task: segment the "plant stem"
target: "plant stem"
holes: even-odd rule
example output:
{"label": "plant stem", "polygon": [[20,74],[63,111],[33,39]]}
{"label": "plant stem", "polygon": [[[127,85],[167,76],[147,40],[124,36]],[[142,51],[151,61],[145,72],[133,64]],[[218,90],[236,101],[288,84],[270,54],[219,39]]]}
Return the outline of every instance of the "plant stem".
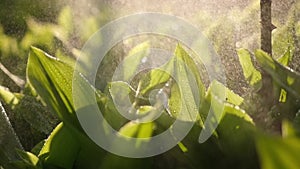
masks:
{"label": "plant stem", "polygon": [[[266,71],[262,69],[262,87],[258,92],[262,99],[263,112],[258,112],[262,114],[261,118],[262,116],[261,122],[267,130],[276,131],[274,132],[280,131],[280,125],[272,123],[272,118],[271,118],[269,113],[272,107],[277,104],[277,100],[278,100],[275,96],[273,85],[272,77]],[[266,52],[271,56],[272,56],[272,32],[273,28],[271,15],[271,11],[272,1],[270,0],[260,0],[261,20],[261,49]]]}
{"label": "plant stem", "polygon": [[16,85],[17,85],[21,88],[23,88],[25,84],[25,81],[17,76],[13,74],[0,62],[0,70],[2,70],[10,79],[14,81]]}
{"label": "plant stem", "polygon": [[261,15],[261,49],[268,53],[268,54],[272,55],[272,27],[271,10],[271,0],[262,0],[260,1]]}

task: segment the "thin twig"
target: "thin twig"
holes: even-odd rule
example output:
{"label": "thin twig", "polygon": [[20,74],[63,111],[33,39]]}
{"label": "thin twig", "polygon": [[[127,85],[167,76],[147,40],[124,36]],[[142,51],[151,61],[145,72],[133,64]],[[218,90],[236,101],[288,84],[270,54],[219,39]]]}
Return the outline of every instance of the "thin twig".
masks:
{"label": "thin twig", "polygon": [[15,82],[15,84],[21,88],[23,88],[25,84],[25,81],[19,77],[13,74],[0,62],[0,68],[9,78]]}

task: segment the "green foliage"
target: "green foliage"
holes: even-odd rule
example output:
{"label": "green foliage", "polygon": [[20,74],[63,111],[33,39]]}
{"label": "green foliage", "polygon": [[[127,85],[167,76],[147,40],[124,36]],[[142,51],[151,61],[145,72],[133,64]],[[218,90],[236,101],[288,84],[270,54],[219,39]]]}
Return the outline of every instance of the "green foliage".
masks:
{"label": "green foliage", "polygon": [[42,166],[40,162],[38,157],[33,154],[32,153],[19,150],[18,153],[20,157],[22,160],[14,162],[13,161],[13,165],[17,168],[24,169],[42,169]]}
{"label": "green foliage", "polygon": [[68,128],[61,123],[53,130],[53,131],[45,143],[38,156],[43,159],[45,165],[55,166],[61,168],[72,168],[77,157],[80,147],[79,143],[77,139]]}
{"label": "green foliage", "polygon": [[292,59],[291,50],[288,48],[284,54],[284,55],[277,59],[278,62],[284,66],[289,66],[289,64]]}
{"label": "green foliage", "polygon": [[[43,165],[48,166],[56,166],[66,168],[71,168],[75,166],[80,166],[87,165],[87,160],[93,154],[98,157],[98,160],[92,161],[88,160],[92,168],[96,167],[102,153],[103,157],[103,150],[96,148],[93,150],[85,148],[95,146],[86,136],[81,133],[81,129],[77,127],[76,115],[74,116],[75,109],[72,100],[71,83],[74,71],[65,63],[57,59],[50,56],[38,49],[32,48],[30,52],[27,71],[30,84],[34,87],[47,105],[50,106],[53,112],[57,113],[63,122],[52,133],[39,153],[39,159],[43,161]],[[212,107],[217,110],[219,104],[223,104],[220,100],[221,96],[219,93],[224,91],[227,99],[222,99],[227,102],[224,106],[224,111],[220,125],[217,130],[218,132],[219,143],[225,147],[232,145],[226,138],[231,138],[234,133],[226,132],[225,126],[229,125],[227,121],[228,117],[236,130],[247,133],[253,130],[247,131],[247,126],[244,131],[244,122],[252,126],[252,121],[250,117],[246,115],[243,111],[232,106],[228,103],[239,105],[242,103],[243,99],[218,82],[213,82],[206,97],[207,101],[212,101]],[[178,86],[190,83],[188,78],[182,79],[189,76],[188,71],[181,63],[187,64],[196,78],[197,90],[201,91],[200,98],[203,96],[204,88],[201,80],[192,61],[187,53],[180,46],[176,49],[174,58],[169,61],[168,65],[172,65],[170,71],[176,71],[175,75],[179,80]],[[163,127],[168,118],[162,121],[160,119],[156,122],[141,124],[132,121],[120,128],[120,132],[129,138],[129,136],[134,137],[147,138],[151,136],[155,128]],[[136,91],[129,86],[128,84],[124,86],[122,82],[114,82],[109,85],[120,85],[126,88],[116,87],[120,90],[125,92],[125,95],[132,93],[132,98],[136,97]],[[147,115],[154,109],[150,106],[146,106],[136,105],[141,107],[137,111],[142,115]],[[150,76],[153,86],[152,88],[162,83],[168,83],[170,79],[153,81],[153,78],[157,80],[157,76]],[[187,105],[188,112],[197,110],[200,105],[192,102],[195,105]],[[82,83],[81,85],[88,86],[87,81],[79,79],[75,82]],[[109,155],[103,158],[112,161],[116,158],[114,155]],[[175,96],[178,91],[178,89],[171,88],[170,94]],[[102,96],[102,103],[108,103],[109,97]],[[241,140],[234,143],[243,145],[244,138],[241,136]],[[123,93],[119,91],[116,93],[110,93],[113,99],[115,94]],[[185,86],[184,91],[190,90],[191,86]],[[188,152],[193,148],[191,147],[184,150]],[[109,117],[115,121],[119,118]],[[198,100],[191,97],[187,100]],[[187,99],[187,94],[181,102]],[[104,115],[107,110],[104,105]],[[130,166],[137,164],[135,161]],[[175,104],[169,104],[170,108]],[[196,107],[192,111],[190,107]],[[189,96],[194,96],[191,92]],[[202,126],[200,122],[196,124]],[[185,145],[181,143],[181,148]],[[179,119],[184,120],[183,116]],[[233,124],[232,121],[238,122]],[[137,141],[137,146],[140,144]],[[219,99],[213,99],[219,97]],[[122,158],[120,160],[126,160]],[[164,76],[163,72],[161,75]]]}
{"label": "green foliage", "polygon": [[299,159],[300,157],[299,150],[300,152],[300,139],[296,137],[284,138],[272,137],[268,136],[259,136],[257,139],[257,147],[261,162],[261,168],[264,169],[289,169],[298,168],[300,165]]}
{"label": "green foliage", "polygon": [[140,44],[136,46],[132,49],[130,51],[127,57],[126,56],[123,62],[124,63],[122,66],[124,75],[124,79],[125,81],[129,80],[134,77],[134,73],[137,69],[142,59],[149,54],[150,50],[149,48],[150,46],[149,42],[146,41],[146,42]]}
{"label": "green foliage", "polygon": [[262,83],[261,78],[262,80],[261,74],[254,66],[252,62],[250,52],[244,49],[239,49],[238,52],[239,60],[243,70],[244,76],[249,84],[254,87],[255,90],[257,90],[261,88]]}
{"label": "green foliage", "polygon": [[[244,99],[217,81],[213,81],[206,92],[196,66],[190,56],[182,47],[178,46],[173,57],[160,69],[153,69],[140,79],[140,88],[138,91],[125,82],[111,82],[109,89],[115,88],[119,90],[112,90],[108,93],[97,92],[98,103],[105,117],[113,127],[120,131],[120,133],[128,139],[132,137],[151,139],[151,135],[156,135],[168,128],[174,119],[186,120],[185,115],[177,116],[173,112],[177,110],[184,104],[185,100],[189,100],[186,113],[196,110],[200,117],[190,133],[179,145],[168,152],[164,153],[164,158],[175,158],[181,165],[190,168],[194,165],[205,167],[213,166],[216,168],[220,166],[246,168],[256,168],[258,163],[255,145],[257,141],[257,150],[262,161],[262,167],[270,168],[273,164],[272,159],[277,159],[277,155],[269,152],[273,146],[292,146],[294,141],[274,141],[271,137],[257,135],[258,139],[254,140],[257,134],[252,118],[245,111],[238,107],[243,103]],[[96,145],[83,133],[75,115],[75,110],[71,91],[74,74],[78,74],[74,82],[89,88],[87,90],[96,91],[93,87],[68,64],[55,58],[36,48],[32,47],[30,51],[27,70],[29,83],[36,91],[51,110],[59,116],[62,121],[54,130],[41,148],[37,148],[37,155],[27,152],[21,152],[22,160],[14,163],[17,168],[80,168],[84,167],[93,168],[121,167],[129,168],[142,166],[146,164],[150,168],[154,159],[150,158],[137,160],[120,157],[107,153]],[[299,78],[297,74],[282,66],[263,52],[257,51],[257,59],[271,75],[275,76],[274,70],[279,74],[283,71],[294,79],[292,83],[287,80],[283,81],[281,77],[274,77],[275,82],[288,92],[292,91],[298,93],[294,85]],[[119,115],[112,99],[119,99],[128,95],[136,109],[136,114],[150,118],[152,112],[155,116],[158,107],[164,107],[162,116],[153,122],[145,123],[138,123],[138,121],[128,121]],[[151,90],[161,88],[169,91],[170,97],[165,105],[158,106],[147,99]],[[208,127],[216,122],[219,123],[211,138],[204,144],[197,143],[198,135],[204,127]],[[14,103],[14,99],[21,99],[3,89],[1,93],[8,102],[18,105],[20,101]],[[200,157],[208,153],[219,153],[216,158],[221,163],[214,165],[206,162],[211,160],[212,156]],[[187,91],[195,87],[200,93],[200,103],[197,99],[192,91],[189,95],[183,95],[180,91]],[[278,165],[293,165],[288,162],[278,160]],[[192,74],[195,78],[194,85],[188,86],[185,84],[193,84],[193,79],[189,78]],[[123,161],[123,166],[112,161]],[[137,141],[136,145],[137,149],[141,143]],[[284,153],[290,153],[290,151],[283,149]],[[202,120],[209,121],[203,125]],[[242,53],[245,55],[249,57],[248,53]],[[288,130],[292,131],[293,127]]]}
{"label": "green foliage", "polygon": [[286,90],[295,97],[298,98],[300,97],[300,88],[298,87],[300,83],[299,79],[300,75],[292,70],[286,67],[285,67],[272,58],[267,54],[260,50],[255,51],[255,55],[258,61],[262,66],[272,77],[276,83]]}
{"label": "green foliage", "polygon": [[[99,18],[90,17],[83,21],[82,27],[77,27],[72,16],[74,12],[67,5],[58,15],[57,24],[44,23],[32,18],[27,20],[28,30],[23,37],[18,39],[5,35],[4,31],[0,28],[0,43],[1,59],[8,60],[13,56],[19,56],[23,62],[28,52],[27,76],[28,84],[20,93],[11,92],[4,87],[0,87],[0,97],[16,115],[40,133],[48,135],[57,122],[53,114],[57,115],[62,122],[56,126],[48,138],[37,145],[31,152],[18,150],[20,160],[14,161],[5,157],[7,150],[0,147],[0,165],[10,168],[3,161],[12,162],[14,168],[91,168],[229,168],[259,168],[260,163],[262,169],[277,168],[291,169],[299,167],[299,116],[300,78],[298,73],[287,67],[291,63],[294,52],[292,34],[288,34],[284,40],[278,41],[290,27],[284,27],[274,36],[275,56],[281,55],[282,51],[288,47],[284,55],[276,60],[259,50],[255,52],[256,59],[263,69],[271,75],[275,87],[274,94],[279,103],[273,107],[274,114],[279,114],[278,121],[287,118],[293,123],[284,121],[282,130],[283,138],[271,136],[259,133],[251,116],[247,114],[248,109],[244,110],[240,107],[248,100],[238,95],[221,83],[215,80],[210,83],[207,91],[197,65],[187,51],[180,44],[176,47],[174,56],[165,64],[160,67],[136,76],[134,72],[138,69],[141,61],[150,52],[150,43],[146,41],[134,47],[124,59],[123,72],[124,81],[109,81],[100,75],[101,82],[106,85],[100,90],[91,85],[79,72],[74,71],[74,57],[80,56],[80,51],[74,47],[79,46],[86,40],[99,28]],[[85,95],[93,93],[96,97],[98,105],[105,118],[111,126],[127,139],[136,138],[144,138],[146,143],[151,137],[161,133],[171,126],[176,118],[187,123],[195,122],[194,126],[185,138],[169,151],[159,156],[142,159],[135,159],[122,157],[106,152],[93,142],[83,131],[77,119],[72,92],[73,83],[85,89]],[[233,20],[229,22],[221,31],[217,31],[224,18],[223,17],[206,31],[215,41],[217,50],[222,56],[227,54],[222,51],[232,50],[235,40],[231,35],[235,29]],[[238,54],[240,63],[246,80],[256,91],[260,89],[263,77],[252,61],[250,52],[244,49],[239,49]],[[126,100],[128,95],[131,104],[127,108],[143,119],[153,119],[160,115],[155,121],[141,124],[138,120],[129,120],[120,115],[114,101],[119,99]],[[203,131],[214,135],[201,145],[198,141],[199,135]],[[255,14],[258,7],[258,2],[247,8],[251,16]],[[244,23],[248,23],[247,16],[244,12],[241,17],[235,18]],[[53,57],[32,45],[36,46],[56,55],[58,57]],[[18,70],[14,72],[24,72],[25,65]],[[218,36],[220,33],[227,36],[226,40]],[[167,95],[160,95],[157,91],[164,91]],[[136,145],[137,150],[142,143],[138,141]],[[216,21],[211,18],[205,24]],[[132,77],[136,78],[132,83],[128,82]],[[216,129],[209,130],[216,124]],[[231,75],[228,80],[232,82]],[[255,25],[250,29],[256,29]],[[47,111],[48,107],[52,114]]]}
{"label": "green foliage", "polygon": [[[257,50],[255,53],[256,61],[260,64],[261,68],[265,70],[272,77],[273,85],[273,89],[274,97],[277,103],[273,106],[271,111],[269,113],[271,117],[268,119],[271,119],[271,123],[278,122],[285,118],[292,120],[295,116],[296,113],[300,108],[298,104],[299,94],[299,87],[298,81],[300,77],[299,74],[290,68],[288,66],[292,59],[292,56],[290,48],[288,48],[283,56],[282,56],[276,60],[261,50]],[[250,53],[244,49],[240,49],[238,52],[239,54],[240,60],[245,76],[247,80],[250,76],[251,78],[250,74],[255,74],[259,75],[258,81],[260,84],[262,80],[261,73],[254,68],[251,60]]]}
{"label": "green foliage", "polygon": [[71,67],[64,63],[55,59],[54,57],[48,55],[42,51],[36,48],[32,47],[29,55],[27,71],[29,83],[31,84],[43,99],[50,109],[60,117],[65,123],[69,123],[73,125],[78,125],[76,119],[75,112],[73,108],[72,89],[72,84],[73,70]]}
{"label": "green foliage", "polygon": [[[207,91],[207,95],[206,96],[209,101],[211,98],[212,97],[217,97],[217,98],[232,104],[238,106],[240,106],[242,103],[244,99],[238,95],[233,92],[233,91],[229,89],[221,83],[215,80],[213,81],[212,81]],[[225,95],[222,94],[226,93],[225,94]]]}

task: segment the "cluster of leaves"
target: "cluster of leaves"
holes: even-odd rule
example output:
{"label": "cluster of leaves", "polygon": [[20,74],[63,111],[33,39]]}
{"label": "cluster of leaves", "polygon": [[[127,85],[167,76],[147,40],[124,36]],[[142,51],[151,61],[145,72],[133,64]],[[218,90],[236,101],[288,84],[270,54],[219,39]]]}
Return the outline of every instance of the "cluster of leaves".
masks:
{"label": "cluster of leaves", "polygon": [[[216,81],[212,83],[206,93],[196,67],[192,60],[182,47],[178,46],[175,52],[175,56],[165,65],[171,70],[176,71],[180,82],[189,80],[185,71],[177,69],[183,65],[176,65],[176,60],[180,60],[187,64],[194,73],[200,94],[201,100],[206,100],[207,105],[201,102],[202,105],[195,109],[189,109],[189,111],[196,111],[198,117],[192,133],[176,147],[169,152],[161,155],[164,161],[159,161],[155,158],[137,159],[132,159],[122,158],[112,154],[107,153],[92,142],[84,133],[78,123],[75,113],[76,110],[73,104],[72,93],[72,78],[77,72],[73,70],[72,66],[66,63],[49,56],[39,49],[31,48],[28,64],[27,75],[30,83],[40,95],[45,103],[59,116],[62,121],[51,134],[39,151],[27,152],[19,152],[23,160],[12,164],[16,167],[25,167],[46,168],[50,166],[61,168],[124,168],[125,163],[130,168],[140,166],[144,166],[152,168],[155,165],[162,165],[171,168],[170,164],[166,164],[170,159],[175,159],[179,166],[192,168],[200,166],[211,166],[206,162],[215,154],[220,154],[219,159],[224,162],[216,165],[220,166],[228,165],[230,166],[234,164],[234,159],[227,156],[239,157],[238,150],[234,155],[228,147],[234,147],[249,152],[245,155],[244,160],[255,156],[253,145],[246,141],[245,132],[252,136],[253,124],[251,118],[240,109],[233,105],[241,105],[242,99],[224,86]],[[123,135],[134,137],[141,137],[146,138],[169,127],[168,124],[172,124],[177,115],[178,107],[178,103],[183,102],[179,97],[171,97],[167,104],[170,109],[171,115],[164,114],[156,121],[149,123],[141,124],[118,117],[118,113],[111,99],[114,97],[112,92],[105,93],[99,92],[99,105],[108,121],[112,122],[112,126],[118,128]],[[217,105],[213,106],[215,110],[224,114],[220,120],[220,125],[208,143],[202,145],[197,142],[197,137],[203,127],[203,120],[206,113],[197,113],[207,111],[211,102]],[[169,82],[171,77],[167,74],[161,71],[154,69],[147,74],[149,81],[141,80],[148,84],[141,90],[141,94],[147,94],[147,92],[160,85]],[[141,105],[137,111],[150,115],[156,107]],[[81,86],[85,86],[92,90],[94,89],[86,80],[79,76],[83,79],[76,80]],[[171,89],[171,96],[176,96],[180,95],[177,85],[172,85]],[[228,96],[228,99],[222,101],[217,95],[224,90]],[[191,121],[189,114],[185,114],[177,118],[183,121]],[[234,134],[238,134],[238,138],[233,145],[230,139]],[[200,104],[192,102],[193,98],[185,98],[195,105],[188,105],[190,108]],[[225,132],[227,127],[234,128],[235,132]],[[197,153],[203,154],[203,159],[199,162]],[[109,85],[125,85],[120,82],[114,82]],[[113,163],[114,160],[122,160],[124,163]],[[205,152],[212,153],[210,157],[205,157]],[[218,108],[220,104],[224,104],[224,110]],[[185,91],[189,90],[190,86],[186,86]],[[202,151],[194,151],[199,148]],[[239,165],[245,165],[242,161]],[[124,87],[126,91],[128,84]],[[250,144],[253,148],[248,148]],[[156,126],[155,131],[153,126]],[[258,164],[253,163],[254,166]]]}
{"label": "cluster of leaves", "polygon": [[[96,31],[103,19],[94,17],[82,19],[83,25],[89,27],[89,30],[82,27],[76,27],[73,18],[73,13],[70,7],[66,5],[57,16],[57,18],[54,23],[46,22],[40,22],[37,15],[32,15],[36,18],[31,17],[22,18],[27,25],[26,32],[18,33],[18,36],[14,36],[6,33],[8,32],[4,29],[8,26],[4,23],[3,28],[0,24],[0,98],[7,111],[7,114],[24,148],[28,150],[30,149],[40,140],[48,136],[58,122],[58,120],[55,114],[49,112],[49,111],[34,90],[31,89],[25,82],[26,65],[30,46],[34,45],[53,54],[66,62],[72,62],[79,54],[78,48],[85,42],[90,35]],[[26,12],[25,10],[21,10],[22,12]]]}
{"label": "cluster of leaves", "polygon": [[[27,78],[29,83],[25,87],[23,93],[13,93],[0,86],[0,97],[17,114],[22,121],[15,121],[16,125],[25,121],[37,132],[32,135],[51,133],[47,140],[41,142],[29,152],[18,151],[18,158],[2,157],[7,155],[6,150],[0,147],[0,164],[6,168],[167,168],[260,168],[266,169],[299,168],[299,132],[300,128],[299,107],[299,74],[287,67],[292,59],[292,52],[288,49],[284,55],[276,60],[259,50],[255,52],[255,58],[264,69],[272,76],[274,87],[274,95],[279,103],[274,106],[265,119],[258,114],[256,104],[249,103],[247,99],[239,96],[218,81],[212,81],[207,90],[204,86],[202,80],[192,59],[181,46],[177,46],[174,57],[163,66],[163,68],[178,73],[176,79],[185,82],[189,81],[187,70],[179,70],[180,62],[184,63],[193,73],[200,98],[195,98],[191,95],[181,95],[180,90],[189,91],[193,86],[185,86],[179,83],[175,83],[168,73],[155,69],[148,72],[138,80],[137,85],[120,82],[110,82],[106,89],[97,90],[73,69],[74,62],[69,56],[77,57],[79,52],[72,43],[74,28],[71,11],[68,7],[62,11],[56,24],[41,24],[32,19],[28,20],[29,30],[20,42],[13,38],[5,35],[0,29],[0,45],[2,57],[10,59],[10,56],[25,56],[29,50],[29,58],[27,68]],[[97,91],[98,105],[108,122],[123,135],[129,137],[149,138],[160,133],[170,127],[176,118],[186,122],[191,122],[190,114],[197,114],[194,126],[185,139],[178,143],[178,146],[158,156],[144,159],[130,159],[111,154],[103,150],[87,137],[77,120],[72,93],[72,77],[80,77],[77,83],[92,91]],[[150,123],[140,123],[128,120],[119,115],[112,99],[129,93],[138,114],[150,119],[158,109],[163,112],[160,118]],[[262,75],[252,62],[252,56],[247,50],[239,49],[238,54],[245,78],[255,91],[259,91],[262,84]],[[128,78],[133,74],[149,45],[144,43],[134,48],[128,57],[130,65],[125,67],[124,76]],[[254,123],[260,118],[267,121],[266,127],[282,122],[282,137],[262,134]],[[150,104],[152,100],[145,100],[151,91],[158,89],[169,90],[170,97],[167,101],[162,98],[163,105]],[[211,137],[204,143],[198,143],[200,131],[205,130],[205,123],[206,119],[212,124],[218,122],[218,126]],[[79,35],[81,41],[85,41],[97,28],[94,20],[90,18],[85,24],[90,30]],[[189,114],[178,116],[181,105],[186,102],[189,109]],[[55,58],[36,48],[29,49],[32,44],[54,54]],[[217,119],[208,115],[210,111],[221,116]],[[61,122],[52,130],[57,123],[54,114],[58,116]],[[109,90],[112,86],[121,89],[116,92]],[[229,45],[220,39],[220,46]],[[281,53],[282,49],[276,48],[275,53]],[[51,112],[47,109],[42,105],[47,105]],[[26,56],[19,62],[24,62]],[[231,31],[235,28],[229,26]],[[20,73],[25,70],[20,68]],[[284,47],[290,45],[285,43]],[[217,34],[212,31],[212,35]],[[137,52],[140,56],[136,57]],[[225,93],[225,97],[221,93]]]}
{"label": "cluster of leaves", "polygon": [[[258,136],[257,143],[258,152],[261,160],[261,168],[296,168],[300,165],[297,161],[299,148],[298,146],[299,142],[299,121],[298,119],[300,106],[299,105],[299,73],[288,67],[288,66],[292,58],[292,56],[289,48],[283,56],[275,60],[267,54],[260,50],[255,51],[255,57],[258,62],[267,73],[271,75],[273,84],[274,96],[277,101],[268,114],[267,119],[263,119],[266,127],[271,127],[272,124],[277,123],[281,123],[281,128],[282,138],[274,136],[268,137],[261,135]],[[251,55],[246,49],[240,49],[238,52],[241,64],[243,68],[245,77],[254,90],[254,91],[258,91],[262,84],[262,75],[253,65]],[[261,115],[253,113],[253,117]],[[252,109],[252,112],[258,111]]]}
{"label": "cluster of leaves", "polygon": [[[158,107],[154,104],[149,104],[151,100],[142,102],[138,100],[147,96],[151,90],[158,88],[169,86],[170,97],[164,106],[162,116],[153,122],[145,123],[138,123],[134,121],[130,121],[120,116],[112,100],[117,95],[111,90],[97,91],[79,72],[74,71],[73,64],[67,63],[51,56],[36,48],[31,47],[27,69],[27,76],[30,84],[37,92],[52,112],[56,113],[62,122],[54,129],[48,139],[40,144],[30,152],[19,151],[20,160],[6,164],[6,168],[104,168],[187,168],[256,168],[260,166],[265,169],[270,168],[292,168],[300,165],[297,159],[299,147],[298,129],[299,119],[295,114],[299,109],[297,102],[300,93],[297,87],[300,79],[299,75],[281,64],[287,64],[290,56],[288,52],[278,62],[262,51],[257,51],[255,55],[257,60],[274,79],[274,86],[277,86],[278,98],[281,104],[282,109],[275,109],[281,113],[283,117],[293,121],[285,121],[283,128],[284,138],[266,136],[258,131],[251,117],[239,107],[244,103],[244,99],[233,92],[217,81],[212,81],[207,91],[202,83],[201,78],[193,61],[188,54],[181,46],[177,46],[175,54],[163,67],[168,70],[177,72],[178,83],[171,83],[173,80],[169,74],[158,69],[151,70],[140,79],[138,88],[136,89],[125,82],[109,82],[110,89],[113,85],[119,89],[118,94],[131,94],[138,112],[146,117],[153,116]],[[177,117],[182,121],[191,122],[190,114],[197,113],[195,125],[185,139],[172,149],[165,153],[156,157],[140,159],[133,159],[121,157],[108,153],[95,144],[82,130],[76,116],[72,93],[72,77],[79,78],[74,82],[90,91],[96,91],[98,105],[108,122],[124,136],[146,138],[156,135],[168,128]],[[262,78],[259,71],[253,66],[245,66],[252,65],[250,53],[242,49],[238,51],[245,77],[254,88],[259,88]],[[193,76],[195,77],[200,99],[193,98],[193,94],[189,95],[181,95],[179,88],[182,82],[190,81],[187,68],[192,71]],[[204,129],[204,122],[207,118],[210,123],[219,122],[218,126],[211,137],[203,144],[198,143],[199,134]],[[188,100],[188,114],[177,116],[181,105]],[[125,71],[125,76],[130,77],[138,65],[133,63],[135,68]],[[220,118],[213,118],[207,114],[211,109],[214,114],[220,114]],[[142,45],[133,50],[147,50],[148,45]],[[189,91],[192,86],[183,86],[185,91]],[[282,158],[285,155],[292,158]],[[181,62],[188,66],[179,65]],[[221,97],[224,92],[226,97]],[[219,161],[213,164],[212,161]]]}

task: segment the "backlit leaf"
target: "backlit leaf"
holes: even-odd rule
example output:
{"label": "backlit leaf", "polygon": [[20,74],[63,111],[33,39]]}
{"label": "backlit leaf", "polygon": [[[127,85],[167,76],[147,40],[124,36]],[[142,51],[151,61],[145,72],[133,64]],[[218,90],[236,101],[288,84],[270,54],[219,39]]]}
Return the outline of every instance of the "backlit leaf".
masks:
{"label": "backlit leaf", "polygon": [[243,70],[244,76],[248,82],[251,86],[255,87],[255,89],[259,89],[261,87],[262,83],[261,78],[262,80],[261,74],[254,66],[251,59],[251,55],[250,55],[249,51],[248,51],[244,49],[240,49],[237,51],[239,58],[239,60]]}

